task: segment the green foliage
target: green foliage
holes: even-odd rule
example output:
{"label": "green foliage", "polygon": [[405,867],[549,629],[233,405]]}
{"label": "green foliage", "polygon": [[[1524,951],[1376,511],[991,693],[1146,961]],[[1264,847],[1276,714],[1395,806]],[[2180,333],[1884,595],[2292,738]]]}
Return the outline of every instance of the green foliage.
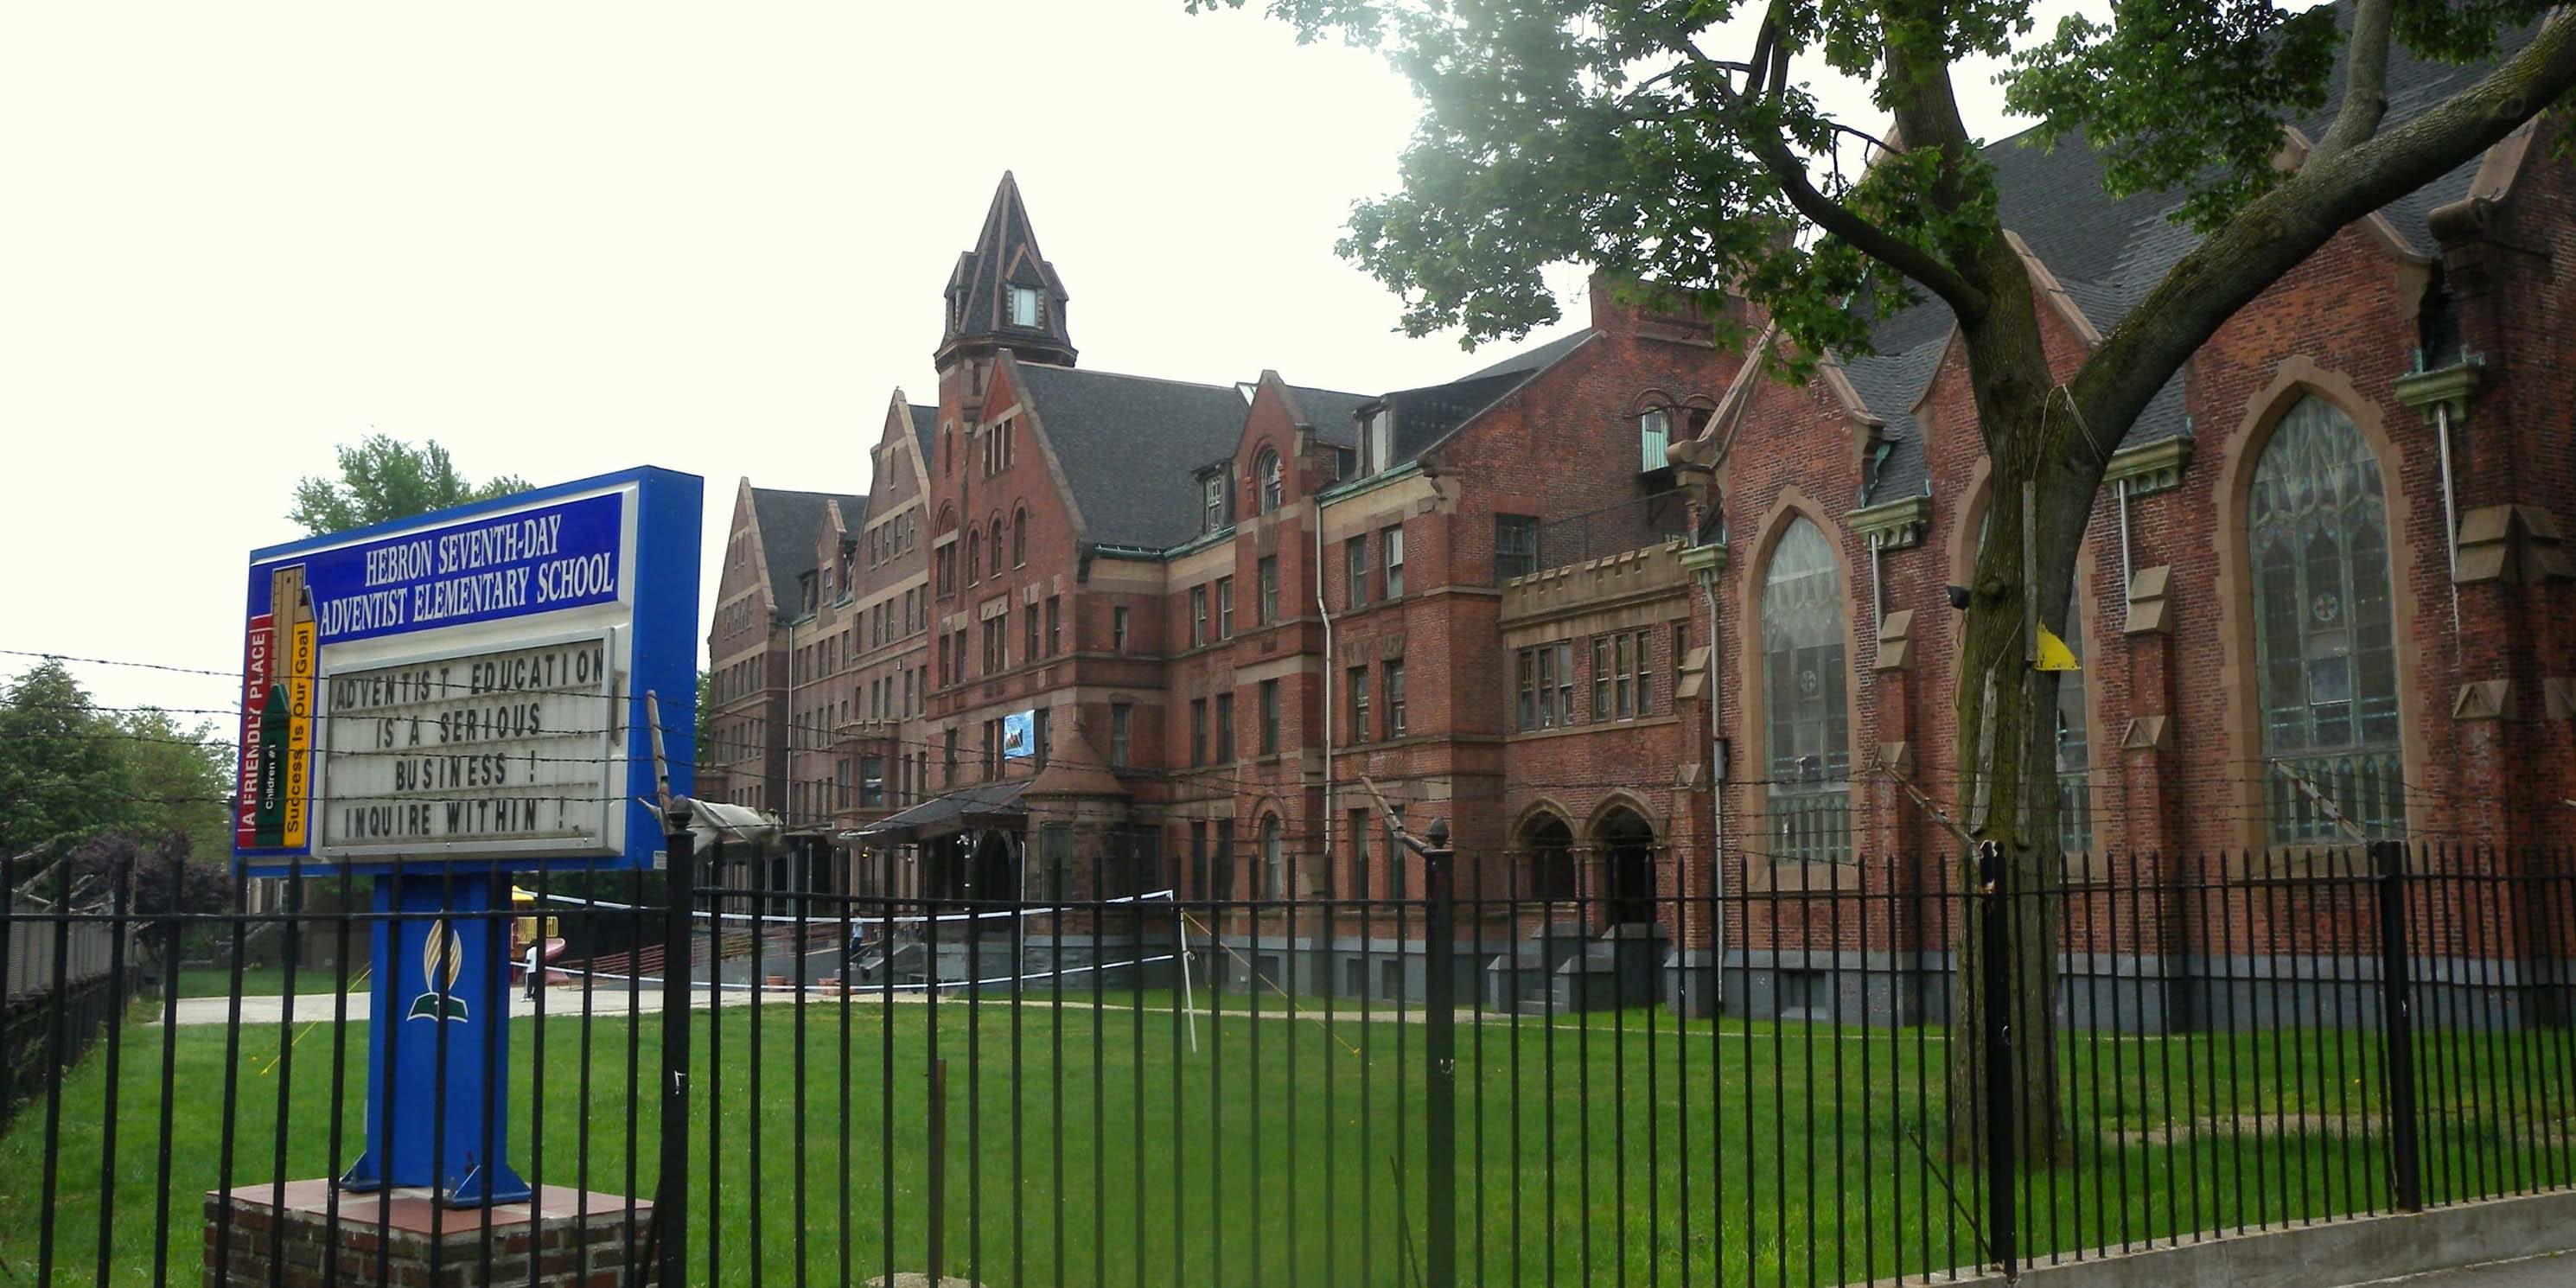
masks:
{"label": "green foliage", "polygon": [[126,781],[112,720],[92,708],[89,697],[61,662],[46,660],[26,672],[0,694],[0,861],[123,822]]}
{"label": "green foliage", "polygon": [[432,439],[417,447],[383,434],[372,434],[357,445],[338,448],[339,479],[306,476],[296,483],[289,517],[312,535],[323,535],[408,517],[472,501],[495,498],[527,490],[529,485],[517,476],[499,475],[479,485],[471,484],[455,466],[447,450]]}
{"label": "green foliage", "polygon": [[[1881,118],[1839,121],[1807,90],[1805,78],[1824,70],[1868,84],[1881,112],[1937,122],[1951,114],[1950,66],[1964,56],[2011,57],[2002,79],[2014,109],[2043,118],[2042,141],[2078,132],[2102,153],[2113,190],[2180,189],[2185,217],[2207,229],[2284,178],[2272,165],[2284,124],[2326,104],[2346,5],[2294,11],[2271,0],[2117,0],[2107,21],[2075,16],[2033,45],[2030,0],[1942,4],[1785,0],[1765,6],[1722,0],[1265,0],[1307,40],[1329,35],[1381,50],[1415,85],[1425,113],[1401,160],[1401,189],[1357,204],[1340,252],[1400,294],[1408,334],[1461,327],[1468,343],[1521,335],[1560,316],[1540,271],[1570,261],[1668,298],[1738,290],[1794,343],[1772,351],[1794,377],[1823,352],[1867,352],[1873,324],[1949,283],[1964,291],[2001,240],[1994,186],[1971,141],[1945,152],[1926,137],[1891,159]],[[2546,12],[2544,0],[2401,1],[2393,23],[2398,45],[2429,58],[2491,56],[2501,36]],[[1729,21],[1758,12],[1771,19],[1757,37]]]}
{"label": "green foliage", "polygon": [[168,713],[148,708],[126,713],[100,711],[62,663],[48,660],[30,669],[0,693],[0,859],[33,853],[46,855],[75,843],[116,833],[181,845],[183,854],[222,855],[230,850],[227,802],[232,789],[229,746],[210,722],[183,728]]}

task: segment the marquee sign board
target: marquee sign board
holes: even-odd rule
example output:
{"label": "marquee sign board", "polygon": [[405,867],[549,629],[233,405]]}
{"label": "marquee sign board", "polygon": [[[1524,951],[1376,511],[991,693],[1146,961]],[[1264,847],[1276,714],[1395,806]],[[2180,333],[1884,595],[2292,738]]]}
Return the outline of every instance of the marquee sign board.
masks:
{"label": "marquee sign board", "polygon": [[689,791],[701,480],[648,467],[255,552],[249,569],[235,854],[245,870],[273,875],[292,866],[357,873],[457,860],[517,869],[564,862],[597,867],[647,865],[661,841],[644,693],[658,694],[675,792]]}

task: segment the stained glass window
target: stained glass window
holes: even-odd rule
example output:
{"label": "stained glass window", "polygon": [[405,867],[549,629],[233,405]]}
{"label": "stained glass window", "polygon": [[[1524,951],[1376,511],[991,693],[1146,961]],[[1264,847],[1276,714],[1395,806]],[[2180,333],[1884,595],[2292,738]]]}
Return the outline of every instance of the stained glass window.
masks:
{"label": "stained glass window", "polygon": [[1760,601],[1767,758],[1773,858],[1836,861],[1848,858],[1850,836],[1847,791],[1850,764],[1843,597],[1836,560],[1825,535],[1812,521],[1794,518],[1771,553]]}
{"label": "stained glass window", "polygon": [[[2385,496],[2379,470],[2357,426],[2337,408],[2310,397],[2289,411],[2258,461],[2247,507],[2264,756],[2275,766],[2295,773],[2372,835],[2397,836],[2404,830],[2403,775]],[[2277,843],[2339,841],[2344,831],[2286,775],[2276,771],[2266,778],[2270,838]]]}

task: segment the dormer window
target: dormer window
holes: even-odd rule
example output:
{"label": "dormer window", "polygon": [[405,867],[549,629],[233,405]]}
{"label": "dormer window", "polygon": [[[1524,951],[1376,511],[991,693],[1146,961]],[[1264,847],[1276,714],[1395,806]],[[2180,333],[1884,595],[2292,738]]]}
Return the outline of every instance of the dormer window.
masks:
{"label": "dormer window", "polygon": [[1669,463],[1667,453],[1670,442],[1671,419],[1668,409],[1658,407],[1645,411],[1640,418],[1641,473],[1667,468]]}
{"label": "dormer window", "polygon": [[1039,290],[1024,286],[1011,286],[1009,290],[1010,324],[1016,327],[1034,329],[1040,325],[1042,314],[1042,302]]}
{"label": "dormer window", "polygon": [[1226,479],[1223,473],[1215,473],[1207,476],[1203,481],[1203,532],[1214,532],[1225,525]]}
{"label": "dormer window", "polygon": [[1360,472],[1363,476],[1376,474],[1391,467],[1393,452],[1393,409],[1382,407],[1369,415],[1364,423],[1363,442],[1363,455]]}

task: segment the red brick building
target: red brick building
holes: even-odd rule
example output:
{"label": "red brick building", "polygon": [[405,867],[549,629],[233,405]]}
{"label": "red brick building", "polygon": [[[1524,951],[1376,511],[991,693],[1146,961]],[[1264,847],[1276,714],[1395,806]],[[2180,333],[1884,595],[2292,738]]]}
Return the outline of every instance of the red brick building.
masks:
{"label": "red brick building", "polygon": [[[1417,931],[1347,902],[1418,891],[1419,869],[1388,843],[1379,794],[1415,821],[1452,820],[1464,895],[1528,899],[1518,919],[1473,919],[1478,960],[1515,956],[1582,994],[1585,972],[1612,972],[1690,1008],[1795,1009],[1775,933],[1711,922],[1709,895],[1947,881],[1944,831],[1900,786],[1956,800],[1951,707],[1958,624],[1942,588],[1965,578],[1987,495],[1965,374],[1947,314],[1926,304],[1885,323],[1872,356],[1829,356],[1818,380],[1790,388],[1711,340],[1708,316],[1657,317],[1593,289],[1587,329],[1447,382],[1381,393],[1298,386],[1272,371],[1238,384],[1183,382],[1080,368],[1060,280],[1008,175],[945,291],[935,408],[895,398],[873,452],[871,499],[743,489],[710,647],[719,673],[715,744],[734,753],[708,791],[781,809],[833,888],[1037,902],[1178,888],[1184,897],[1279,900],[1261,919],[1220,927],[1257,969],[1338,990],[1404,994],[1419,986]],[[2576,456],[2563,425],[2568,180],[2529,131],[2345,232],[2224,327],[2111,452],[2066,637],[2082,651],[2061,743],[2062,832],[2082,874],[2138,878],[2131,854],[2230,854],[2236,871],[2346,836],[2290,785],[2293,770],[2376,836],[2506,846],[2563,838],[2576,790],[2576,589],[2559,533],[2576,518]],[[2165,194],[2110,200],[2088,151],[1996,146],[2007,224],[2030,254],[2053,352],[2070,368],[2191,243]],[[1916,986],[1866,1006],[1935,1007],[1941,944],[1892,917],[1826,946]],[[2399,113],[2475,73],[2398,60]],[[2223,950],[2177,931],[2138,954],[2178,978]],[[1672,462],[1710,468],[1704,497],[1678,486]],[[1799,972],[1813,973],[1818,939],[1801,928]]]}
{"label": "red brick building", "polygon": [[[2568,339],[2569,172],[2529,128],[2426,188],[2353,225],[2225,324],[2109,453],[2064,633],[2084,659],[2062,688],[2060,835],[2077,878],[2154,887],[2199,876],[2298,875],[2357,860],[2357,833],[2438,848],[2563,845],[2576,811],[2576,577],[2560,535],[2576,517],[2576,446],[2565,427]],[[1968,581],[1989,492],[1971,392],[1949,314],[1934,302],[1886,322],[1871,356],[1835,360],[1801,389],[1747,375],[1681,457],[1713,468],[1710,522],[1723,535],[1691,555],[1716,571],[1718,733],[1736,762],[1719,792],[1725,861],[1713,871],[1733,892],[1948,882],[1942,870],[1848,866],[1852,859],[1955,851],[1941,824],[1906,795],[1900,775],[1938,803],[1964,800],[1954,709],[1962,624],[1943,587]],[[2192,244],[2169,193],[2109,199],[2088,151],[1994,146],[2006,223],[2029,257],[2051,356],[2069,372]],[[1802,981],[1773,978],[1775,943],[1800,969],[1915,959],[1937,973],[1938,937],[1894,919],[1814,953],[1816,926],[1737,923],[1721,945],[1733,994],[1757,1012],[1790,1007]],[[2258,945],[2278,951],[2274,910],[2257,900],[2227,934],[2190,925],[2169,896],[2142,921],[2155,933],[2122,951],[2174,982],[2173,1006]],[[2449,96],[2480,72],[2396,58],[2391,115]],[[2514,955],[2516,928],[2498,924],[2486,953]],[[2304,779],[2357,826],[2341,826],[2300,789]]]}
{"label": "red brick building", "polygon": [[[779,811],[799,855],[838,848],[837,862],[781,864],[780,879],[854,890],[1039,901],[1178,887],[1185,895],[1310,901],[1403,895],[1420,874],[1389,842],[1377,792],[1415,820],[1451,816],[1473,888],[1538,895],[1620,889],[1644,927],[1658,856],[1707,843],[1701,656],[1681,554],[1691,527],[1664,450],[1714,408],[1739,360],[1712,345],[1704,319],[1645,316],[1595,291],[1591,328],[1445,383],[1372,395],[1293,385],[1272,371],[1235,385],[1097,373],[1077,366],[1063,289],[1008,175],[945,293],[935,409],[895,399],[873,453],[869,498],[742,488],[710,645],[718,680],[704,791]],[[1303,908],[1257,935],[1267,966],[1288,949],[1372,944],[1394,968],[1353,988],[1405,988],[1419,981],[1394,926]],[[1540,877],[1503,853],[1541,817],[1564,827]],[[1578,864],[1573,847],[1590,839],[1620,846],[1618,863]],[[1005,754],[1014,728],[1025,729],[1029,754]]]}

